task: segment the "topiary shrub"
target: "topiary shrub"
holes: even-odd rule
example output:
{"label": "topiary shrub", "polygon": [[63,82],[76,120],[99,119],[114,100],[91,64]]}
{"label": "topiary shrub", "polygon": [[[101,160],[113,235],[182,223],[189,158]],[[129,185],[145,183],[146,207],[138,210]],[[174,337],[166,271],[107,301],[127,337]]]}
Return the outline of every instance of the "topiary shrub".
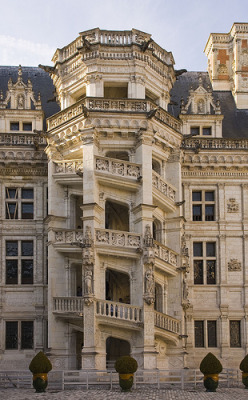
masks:
{"label": "topiary shrub", "polygon": [[41,351],[32,359],[32,360],[29,366],[29,370],[34,374],[41,373],[47,373],[52,370],[52,365],[50,361],[45,354]]}
{"label": "topiary shrub", "polygon": [[248,373],[248,355],[246,355],[244,359],[241,361],[240,366],[240,370],[245,373]]}
{"label": "topiary shrub", "polygon": [[138,366],[137,361],[133,358],[129,356],[121,356],[115,363],[115,367],[116,371],[120,374],[131,374],[137,371]]}
{"label": "topiary shrub", "polygon": [[200,366],[200,370],[204,375],[211,374],[217,374],[221,373],[222,369],[222,365],[220,361],[210,352],[205,356],[201,362]]}

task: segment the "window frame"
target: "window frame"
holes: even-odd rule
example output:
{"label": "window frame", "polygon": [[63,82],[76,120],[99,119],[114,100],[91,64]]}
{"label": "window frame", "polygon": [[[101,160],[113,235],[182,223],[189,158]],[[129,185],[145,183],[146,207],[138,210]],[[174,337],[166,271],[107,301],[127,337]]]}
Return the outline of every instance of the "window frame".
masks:
{"label": "window frame", "polygon": [[[25,350],[33,350],[34,348],[34,320],[6,320],[5,323],[5,350],[9,351],[18,350],[16,351]],[[11,347],[7,346],[7,341],[8,339],[10,343],[14,343],[10,336],[9,340],[7,334],[7,328],[10,323],[15,324],[16,328],[16,333],[15,331],[16,340],[15,338],[16,343],[15,347]],[[25,347],[24,335],[24,331],[23,326],[24,328],[25,324],[31,324],[32,328],[31,331],[29,327],[28,331],[32,333],[30,343],[32,345],[26,346]]]}
{"label": "window frame", "polygon": [[[10,285],[34,285],[34,266],[35,254],[34,256],[35,244],[33,237],[32,239],[13,239],[11,240],[5,239],[5,285],[9,286]],[[10,242],[17,243],[17,254],[13,255],[7,255],[7,249],[8,243],[12,243]],[[12,267],[11,266],[10,261],[15,262],[16,266],[16,278],[11,283],[11,278],[8,273],[8,269]],[[28,242],[32,243],[32,255],[24,255],[23,252],[23,246],[22,248],[24,242],[28,243]],[[25,262],[31,262],[32,266],[31,271],[32,272],[29,277],[25,277]],[[26,269],[28,272],[28,268],[26,264]],[[9,268],[8,266],[9,263]]]}
{"label": "window frame", "polygon": [[[216,240],[194,240],[193,243],[192,255],[194,256],[192,257],[193,263],[193,279],[194,285],[216,285],[217,283],[217,244]],[[196,274],[197,262],[200,266],[201,264],[202,272],[202,280],[198,279],[198,282],[196,282],[197,278]],[[210,264],[207,263],[210,261],[213,266],[214,264],[214,282],[209,282],[209,275],[211,272],[211,268]],[[197,244],[201,244],[202,250],[202,254],[200,255],[195,255],[195,245]],[[214,244],[214,256],[210,255],[207,254],[209,250],[210,246],[207,245],[209,244]]]}
{"label": "window frame", "polygon": [[[213,127],[210,123],[210,125],[196,125],[192,124],[194,125],[190,125],[190,134],[194,135],[192,136],[210,137],[212,138],[213,136]],[[210,130],[210,134],[204,134],[204,130],[206,130],[206,129]],[[197,129],[199,133],[197,134],[195,134],[194,129],[196,132],[196,128]]]}
{"label": "window frame", "polygon": [[[34,220],[35,218],[34,212],[35,208],[35,187],[24,187],[12,186],[14,187],[5,186],[5,219],[10,220]],[[32,191],[32,197],[24,197],[23,192],[26,191]],[[25,207],[29,206],[29,208],[32,204],[32,210],[29,212],[25,211]],[[15,197],[9,197],[11,191],[15,190]],[[15,206],[14,212],[11,212],[11,207]],[[11,217],[13,214],[13,218]]]}
{"label": "window frame", "polygon": [[[236,348],[238,349],[242,347],[242,331],[241,329],[242,325],[241,320],[237,319],[230,319],[229,322],[229,336],[230,348],[234,349]],[[238,335],[239,337],[239,341],[238,345],[232,345],[231,328],[232,323],[238,323],[239,327],[239,331]]]}
{"label": "window frame", "polygon": [[[216,217],[216,190],[214,189],[209,188],[205,189],[201,189],[193,188],[191,192],[191,201],[192,205],[191,210],[192,214],[191,219],[194,222],[213,222],[217,220]],[[209,193],[213,193],[213,200],[206,200],[206,194]],[[194,200],[194,194],[195,194],[200,192],[201,196],[201,200]],[[208,214],[206,210],[207,210],[207,207],[213,207],[213,212],[212,214]],[[199,207],[200,211],[200,214],[196,213],[196,207]],[[208,217],[209,215],[213,215],[213,217],[209,219]],[[198,214],[201,217],[197,218]]]}
{"label": "window frame", "polygon": [[[218,333],[217,335],[218,329],[218,321],[215,319],[203,319],[205,320],[199,319],[195,319],[194,322],[194,347],[197,348],[217,348],[218,346]],[[196,323],[201,323],[202,329],[202,345],[197,345],[196,329],[199,329],[196,327]],[[209,327],[212,322],[216,323],[215,324],[215,345],[213,346],[209,345],[211,335],[210,332],[210,327]]]}

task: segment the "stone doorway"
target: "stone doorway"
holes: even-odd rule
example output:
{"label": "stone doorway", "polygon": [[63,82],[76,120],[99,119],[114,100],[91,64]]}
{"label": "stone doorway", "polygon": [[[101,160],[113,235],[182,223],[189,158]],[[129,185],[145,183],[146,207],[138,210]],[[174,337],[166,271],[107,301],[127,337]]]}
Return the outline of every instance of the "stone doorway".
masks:
{"label": "stone doorway", "polygon": [[130,344],[128,341],[112,337],[108,337],[106,341],[106,369],[110,369],[114,368],[114,364],[117,359],[122,356],[129,355],[130,355],[131,347],[130,349]]}

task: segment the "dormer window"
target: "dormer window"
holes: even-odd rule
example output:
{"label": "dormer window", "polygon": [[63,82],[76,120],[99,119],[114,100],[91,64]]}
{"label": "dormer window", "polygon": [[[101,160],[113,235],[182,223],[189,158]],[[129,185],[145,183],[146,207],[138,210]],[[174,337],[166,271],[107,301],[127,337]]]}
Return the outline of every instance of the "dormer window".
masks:
{"label": "dormer window", "polygon": [[212,134],[212,132],[211,127],[203,127],[202,132],[203,136],[211,136]]}
{"label": "dormer window", "polygon": [[191,127],[190,129],[190,133],[193,135],[200,135],[200,127]]}
{"label": "dormer window", "polygon": [[212,128],[211,126],[207,127],[197,126],[191,126],[190,131],[191,135],[196,136],[211,136],[212,134]]}
{"label": "dormer window", "polygon": [[10,130],[13,131],[19,131],[19,122],[10,122]]}

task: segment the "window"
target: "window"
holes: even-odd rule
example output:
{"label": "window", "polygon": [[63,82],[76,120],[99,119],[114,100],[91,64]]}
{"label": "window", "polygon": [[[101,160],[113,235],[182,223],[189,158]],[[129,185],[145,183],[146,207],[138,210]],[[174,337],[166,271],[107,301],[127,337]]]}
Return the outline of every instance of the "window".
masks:
{"label": "window", "polygon": [[33,284],[33,241],[26,240],[20,241],[14,240],[6,241],[6,284]]}
{"label": "window", "polygon": [[202,132],[203,136],[211,136],[212,133],[211,128],[212,127],[203,127]]}
{"label": "window", "polygon": [[20,349],[32,349],[33,347],[33,321],[6,321],[6,333],[5,348],[8,350],[14,349],[18,349],[20,346]]}
{"label": "window", "polygon": [[32,131],[32,122],[23,122],[23,131]]}
{"label": "window", "polygon": [[205,321],[199,320],[201,321],[195,321],[194,325],[195,337],[195,347],[217,347],[217,335],[216,322],[215,320],[211,320]]}
{"label": "window", "polygon": [[19,122],[10,122],[10,130],[13,131],[19,131]]}
{"label": "window", "polygon": [[238,348],[241,347],[241,338],[240,321],[238,320],[230,320],[230,347]]}
{"label": "window", "polygon": [[194,277],[194,284],[216,284],[216,242],[193,242],[193,255]]}
{"label": "window", "polygon": [[190,131],[191,135],[200,135],[200,128],[198,127],[191,127]]}
{"label": "window", "polygon": [[6,188],[6,219],[33,219],[34,213],[33,204],[33,200],[34,196],[32,188]]}
{"label": "window", "polygon": [[192,194],[192,213],[193,221],[214,221],[215,219],[215,192],[213,191],[201,190],[203,191],[193,191]]}

